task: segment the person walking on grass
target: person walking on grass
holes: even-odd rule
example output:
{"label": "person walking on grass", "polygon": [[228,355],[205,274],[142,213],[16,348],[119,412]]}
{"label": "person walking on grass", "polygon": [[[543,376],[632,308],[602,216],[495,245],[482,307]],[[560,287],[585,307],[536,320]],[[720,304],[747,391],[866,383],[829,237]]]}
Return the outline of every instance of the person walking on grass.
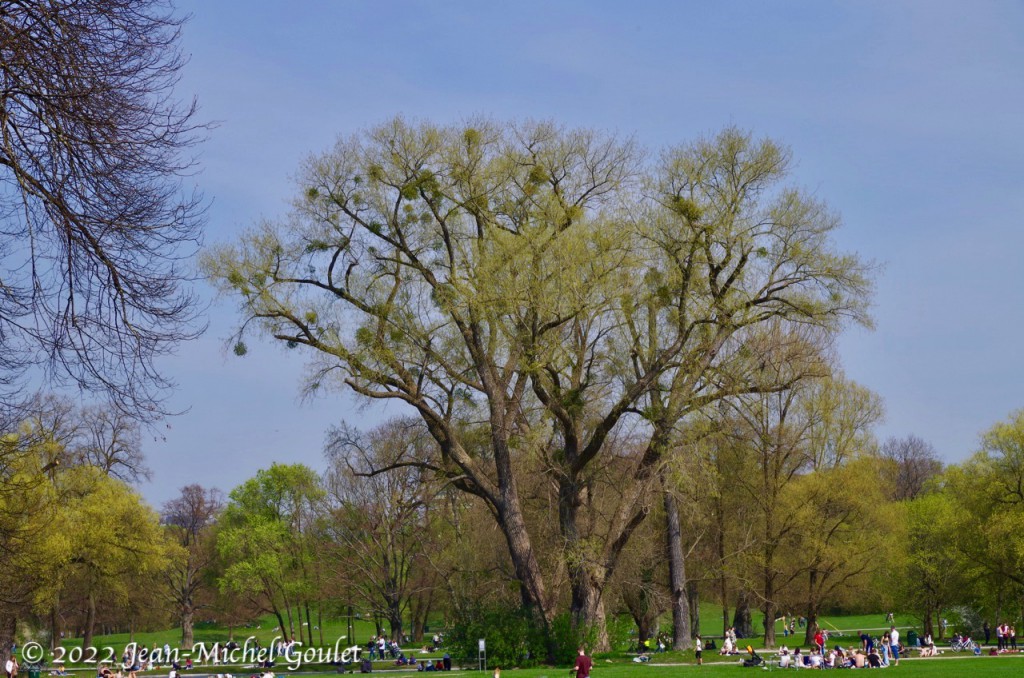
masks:
{"label": "person walking on grass", "polygon": [[695,656],[697,665],[700,666],[702,665],[702,655],[703,645],[702,640],[700,635],[695,635]]}
{"label": "person walking on grass", "polygon": [[899,666],[899,633],[895,626],[892,626],[889,633],[891,648],[891,654],[894,666]]}
{"label": "person walking on grass", "polygon": [[592,660],[585,653],[585,648],[580,645],[578,652],[577,660],[573,670],[575,671],[576,678],[589,678],[592,667]]}

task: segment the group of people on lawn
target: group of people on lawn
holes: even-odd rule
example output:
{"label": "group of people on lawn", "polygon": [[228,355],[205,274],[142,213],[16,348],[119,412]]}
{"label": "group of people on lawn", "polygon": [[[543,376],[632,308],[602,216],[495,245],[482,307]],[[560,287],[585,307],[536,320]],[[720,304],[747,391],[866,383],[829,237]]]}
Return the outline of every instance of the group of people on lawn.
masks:
{"label": "group of people on lawn", "polygon": [[[820,629],[815,635],[814,642],[809,652],[802,653],[800,647],[791,651],[784,645],[778,650],[778,666],[782,668],[880,668],[898,664],[904,649],[900,642],[900,633],[894,625],[880,639],[876,639],[869,634],[858,631],[859,646],[844,649],[838,646],[831,649],[826,648],[827,633]],[[934,646],[929,635],[925,640],[925,650],[922,655],[929,649],[934,654]]]}

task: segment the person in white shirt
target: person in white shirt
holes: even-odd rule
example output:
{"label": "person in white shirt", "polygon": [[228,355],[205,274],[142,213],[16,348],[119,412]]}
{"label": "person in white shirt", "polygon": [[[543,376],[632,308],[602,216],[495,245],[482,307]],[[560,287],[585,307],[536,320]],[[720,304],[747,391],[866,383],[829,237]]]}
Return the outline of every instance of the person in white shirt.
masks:
{"label": "person in white shirt", "polygon": [[895,626],[892,626],[889,633],[890,639],[892,660],[894,665],[899,666],[899,633]]}
{"label": "person in white shirt", "polygon": [[696,662],[698,666],[702,665],[702,655],[703,645],[701,637],[698,634],[695,638],[695,654]]}
{"label": "person in white shirt", "polygon": [[13,658],[9,658],[6,662],[5,666],[5,670],[7,678],[11,678],[13,674],[14,670],[14,663]]}

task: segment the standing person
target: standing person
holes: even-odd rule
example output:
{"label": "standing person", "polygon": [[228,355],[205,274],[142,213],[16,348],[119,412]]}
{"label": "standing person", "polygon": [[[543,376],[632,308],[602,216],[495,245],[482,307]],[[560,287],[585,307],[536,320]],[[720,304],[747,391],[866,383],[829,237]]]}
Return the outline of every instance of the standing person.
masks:
{"label": "standing person", "polygon": [[1000,623],[997,627],[996,631],[997,637],[998,650],[1001,651],[1005,649],[1006,640],[1005,633],[1006,627],[1005,623]]}
{"label": "standing person", "polygon": [[814,643],[818,650],[819,654],[823,654],[825,641],[824,636],[821,629],[819,627],[814,634]]}
{"label": "standing person", "polygon": [[585,653],[585,648],[580,646],[576,663],[574,667],[576,678],[589,678],[592,666],[592,660]]}
{"label": "standing person", "polygon": [[702,640],[700,635],[695,635],[695,654],[696,662],[698,666],[702,665],[702,655],[703,645]]}
{"label": "standing person", "polygon": [[985,645],[988,645],[990,642],[990,638],[991,630],[989,624],[987,620],[983,621],[983,631],[985,638]]}
{"label": "standing person", "polygon": [[891,653],[894,665],[899,666],[899,633],[895,626],[892,626],[889,634],[891,646]]}
{"label": "standing person", "polygon": [[1008,632],[1010,645],[1010,649],[1016,651],[1017,649],[1016,637],[1015,626],[1011,625],[1010,624]]}

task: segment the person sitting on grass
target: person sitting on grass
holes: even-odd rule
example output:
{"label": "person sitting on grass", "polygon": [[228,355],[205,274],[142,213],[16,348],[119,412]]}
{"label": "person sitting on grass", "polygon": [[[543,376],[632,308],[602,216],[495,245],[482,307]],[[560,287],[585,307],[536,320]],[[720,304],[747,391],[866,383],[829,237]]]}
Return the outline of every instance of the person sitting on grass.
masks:
{"label": "person sitting on grass", "polygon": [[731,655],[735,653],[732,639],[727,635],[724,639],[720,653],[721,656]]}

